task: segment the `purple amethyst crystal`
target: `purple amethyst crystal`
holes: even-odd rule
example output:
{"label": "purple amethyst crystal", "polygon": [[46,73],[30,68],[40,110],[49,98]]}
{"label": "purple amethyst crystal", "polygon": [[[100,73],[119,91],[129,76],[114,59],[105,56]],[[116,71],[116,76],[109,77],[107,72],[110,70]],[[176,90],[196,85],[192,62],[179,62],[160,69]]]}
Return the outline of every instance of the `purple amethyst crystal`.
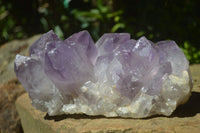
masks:
{"label": "purple amethyst crystal", "polygon": [[155,44],[143,37],[138,40],[131,39],[129,33],[110,33],[104,34],[95,44],[87,31],[82,31],[71,36],[62,42],[52,30],[45,34],[30,47],[30,57],[17,55],[15,61],[15,71],[18,78],[28,93],[32,101],[33,106],[52,115],[67,114],[84,113],[88,115],[103,115],[109,117],[119,116],[123,117],[142,118],[157,114],[169,115],[175,110],[177,106],[184,103],[188,100],[192,86],[192,81],[189,69],[189,63],[184,54],[174,41],[162,41]]}

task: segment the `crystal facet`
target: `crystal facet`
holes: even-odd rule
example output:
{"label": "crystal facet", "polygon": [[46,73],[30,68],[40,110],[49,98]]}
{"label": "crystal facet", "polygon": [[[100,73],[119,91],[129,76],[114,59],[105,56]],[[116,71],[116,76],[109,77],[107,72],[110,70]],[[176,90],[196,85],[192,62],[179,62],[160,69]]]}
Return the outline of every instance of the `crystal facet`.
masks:
{"label": "crystal facet", "polygon": [[119,116],[123,117],[142,118],[158,114],[169,116],[175,110],[177,106],[186,102],[189,98],[192,86],[192,81],[189,69],[189,63],[184,54],[174,41],[161,41],[155,44],[143,37],[137,40],[131,39],[129,33],[108,33],[103,35],[95,44],[87,31],[82,31],[71,36],[62,42],[52,30],[45,34],[30,47],[30,57],[17,55],[15,61],[15,71],[18,78],[28,93],[32,101],[33,106],[40,110],[48,112],[49,115],[72,114],[83,113],[89,115],[103,115],[109,117],[114,117]]}

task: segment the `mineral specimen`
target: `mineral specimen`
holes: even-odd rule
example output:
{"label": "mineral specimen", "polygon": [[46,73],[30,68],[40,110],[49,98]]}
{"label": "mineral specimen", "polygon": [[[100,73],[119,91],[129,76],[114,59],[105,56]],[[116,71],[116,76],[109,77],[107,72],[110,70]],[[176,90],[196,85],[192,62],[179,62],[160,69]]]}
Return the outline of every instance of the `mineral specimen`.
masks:
{"label": "mineral specimen", "polygon": [[18,78],[28,93],[32,101],[33,106],[40,110],[48,112],[49,115],[72,114],[83,113],[89,115],[103,115],[107,117],[114,117],[118,116],[123,117],[142,118],[158,114],[169,116],[175,110],[177,106],[186,102],[189,98],[192,86],[192,81],[189,69],[189,63],[184,54],[174,41],[162,41],[155,44],[143,37],[138,40],[130,39],[129,33],[108,33],[103,35],[95,44],[87,31],[82,31],[71,36],[62,42],[52,30],[45,34],[30,47],[30,57],[17,55],[15,61],[15,71]]}

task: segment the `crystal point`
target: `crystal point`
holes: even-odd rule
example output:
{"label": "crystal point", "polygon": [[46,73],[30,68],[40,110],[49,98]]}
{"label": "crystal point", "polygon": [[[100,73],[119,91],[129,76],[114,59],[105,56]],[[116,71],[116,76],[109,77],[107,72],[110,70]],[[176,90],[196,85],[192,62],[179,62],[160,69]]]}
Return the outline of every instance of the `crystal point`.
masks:
{"label": "crystal point", "polygon": [[143,36],[137,40],[131,39],[129,33],[105,33],[95,44],[87,30],[74,34],[62,42],[52,30],[45,34],[30,47],[30,57],[17,55],[15,61],[15,72],[19,80],[28,93],[32,101],[33,106],[40,110],[48,112],[50,115],[71,114],[84,113],[88,115],[103,115],[107,117],[114,117],[118,116],[123,117],[142,118],[158,114],[170,116],[177,106],[184,103],[188,100],[192,86],[192,81],[189,69],[189,63],[184,54],[174,41],[161,41],[155,44]]}

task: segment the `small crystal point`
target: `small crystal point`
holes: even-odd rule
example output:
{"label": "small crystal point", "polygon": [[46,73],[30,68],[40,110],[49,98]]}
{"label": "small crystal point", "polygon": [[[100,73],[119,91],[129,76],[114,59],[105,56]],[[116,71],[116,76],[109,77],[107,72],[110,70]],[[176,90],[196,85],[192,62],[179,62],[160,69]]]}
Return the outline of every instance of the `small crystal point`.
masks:
{"label": "small crystal point", "polygon": [[43,52],[44,52],[46,45],[48,42],[53,42],[60,41],[60,40],[56,34],[51,30],[50,31],[41,36],[29,49],[29,52],[30,56],[34,54],[38,54],[39,55]]}
{"label": "small crystal point", "polygon": [[174,41],[162,41],[155,44],[143,36],[137,40],[131,39],[129,33],[110,33],[104,34],[95,44],[87,31],[83,31],[74,34],[62,42],[52,30],[45,34],[30,47],[30,57],[17,55],[15,61],[15,72],[19,80],[28,93],[32,101],[33,106],[52,115],[84,113],[88,115],[103,115],[109,117],[121,116],[122,117],[142,118],[158,114],[169,116],[175,110],[177,106],[186,102],[190,96],[192,85],[192,79],[189,70],[189,63],[184,54]]}
{"label": "small crystal point", "polygon": [[129,40],[130,40],[130,34],[126,33],[107,33],[103,35],[96,43],[96,45],[98,49],[98,55],[102,55],[113,52],[113,50],[125,42]]}
{"label": "small crystal point", "polygon": [[[91,37],[88,31],[82,31],[77,33],[76,33],[72,35],[64,41],[65,43],[70,45],[73,46],[79,50],[83,50],[84,51],[79,51],[77,52],[84,53],[88,56],[88,57],[91,62],[94,63],[95,59],[95,58],[97,55],[97,50],[94,44],[94,42]],[[82,49],[81,49],[78,47],[82,47]]]}

